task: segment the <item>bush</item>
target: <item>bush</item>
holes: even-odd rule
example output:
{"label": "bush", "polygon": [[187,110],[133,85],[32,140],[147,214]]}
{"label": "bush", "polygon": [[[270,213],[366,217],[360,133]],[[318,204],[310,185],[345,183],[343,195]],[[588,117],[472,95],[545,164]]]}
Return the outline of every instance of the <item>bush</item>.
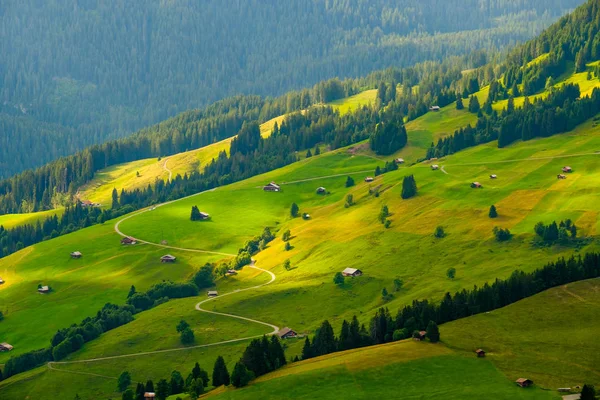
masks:
{"label": "bush", "polygon": [[512,236],[512,235],[508,229],[503,229],[498,227],[494,227],[493,232],[495,236],[496,240],[500,242],[510,240]]}
{"label": "bush", "polygon": [[192,281],[197,288],[200,289],[207,288],[213,286],[214,282],[214,278],[213,274],[214,266],[208,263],[203,266],[196,272],[192,278]]}
{"label": "bush", "polygon": [[447,277],[451,279],[454,279],[456,274],[456,269],[452,267],[447,270]]}
{"label": "bush", "polygon": [[344,275],[340,272],[336,272],[336,273],[334,276],[333,281],[336,285],[340,286],[344,284],[345,283],[345,279]]}
{"label": "bush", "polygon": [[446,236],[444,229],[442,226],[437,226],[435,230],[434,235],[437,238],[442,238]]}
{"label": "bush", "polygon": [[181,333],[180,337],[181,343],[187,345],[187,344],[191,344],[195,341],[195,337],[193,331],[189,328],[185,328]]}
{"label": "bush", "polygon": [[237,388],[247,386],[249,382],[253,379],[253,373],[247,369],[245,365],[241,362],[237,362],[235,366],[231,376],[231,383]]}

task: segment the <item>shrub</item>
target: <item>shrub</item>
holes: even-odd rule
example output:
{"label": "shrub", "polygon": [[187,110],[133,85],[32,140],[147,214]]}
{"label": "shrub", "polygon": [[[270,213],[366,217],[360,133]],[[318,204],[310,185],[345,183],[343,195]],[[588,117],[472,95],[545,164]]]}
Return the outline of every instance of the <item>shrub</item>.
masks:
{"label": "shrub", "polygon": [[444,229],[442,226],[437,226],[435,230],[434,235],[437,238],[442,238],[446,236]]}
{"label": "shrub", "polygon": [[493,232],[495,236],[496,240],[500,242],[510,240],[512,236],[512,235],[508,229],[503,229],[498,227],[494,227]]}
{"label": "shrub", "polygon": [[336,285],[340,286],[344,284],[345,280],[345,279],[344,275],[340,272],[336,272],[336,273],[334,276],[333,281]]}

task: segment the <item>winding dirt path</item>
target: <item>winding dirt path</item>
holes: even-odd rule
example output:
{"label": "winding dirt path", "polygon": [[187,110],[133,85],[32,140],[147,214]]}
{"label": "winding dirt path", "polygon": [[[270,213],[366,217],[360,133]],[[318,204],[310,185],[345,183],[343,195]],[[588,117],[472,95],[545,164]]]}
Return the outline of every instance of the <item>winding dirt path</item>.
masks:
{"label": "winding dirt path", "polygon": [[163,169],[169,174],[168,178],[168,182],[171,183],[172,179],[172,171],[167,167],[167,163],[169,159],[170,158],[166,158],[163,165]]}

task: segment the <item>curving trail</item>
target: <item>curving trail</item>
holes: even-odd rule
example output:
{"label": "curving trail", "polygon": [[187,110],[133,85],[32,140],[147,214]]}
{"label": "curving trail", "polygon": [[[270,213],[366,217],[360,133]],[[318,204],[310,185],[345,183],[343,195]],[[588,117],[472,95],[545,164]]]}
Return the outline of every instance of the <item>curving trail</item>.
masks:
{"label": "curving trail", "polygon": [[169,174],[168,178],[168,182],[171,183],[172,179],[172,172],[167,166],[168,158],[166,158],[163,165],[163,169]]}

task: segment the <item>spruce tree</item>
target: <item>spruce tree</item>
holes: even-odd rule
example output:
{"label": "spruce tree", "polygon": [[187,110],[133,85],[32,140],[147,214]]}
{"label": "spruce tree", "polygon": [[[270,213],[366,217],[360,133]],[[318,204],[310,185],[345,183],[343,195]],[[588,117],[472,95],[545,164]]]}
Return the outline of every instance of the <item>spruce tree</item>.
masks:
{"label": "spruce tree", "polygon": [[163,378],[158,381],[156,389],[156,398],[160,400],[166,400],[166,399],[170,394],[170,387],[166,379]]}
{"label": "spruce tree", "polygon": [[414,178],[414,175],[411,175],[404,177],[402,187],[401,199],[408,199],[414,197],[417,193],[417,189],[416,182]]}
{"label": "spruce tree", "polygon": [[237,388],[246,386],[249,383],[253,376],[252,374],[241,361],[237,362],[232,373],[231,378],[231,384]]}
{"label": "spruce tree", "polygon": [[489,214],[489,218],[496,218],[498,216],[497,211],[495,205],[493,205],[490,207]]}
{"label": "spruce tree", "polygon": [[119,201],[118,192],[116,188],[113,188],[112,195],[112,209],[118,209],[120,206]]}
{"label": "spruce tree", "polygon": [[123,371],[118,378],[118,382],[117,386],[119,392],[124,392],[131,383],[131,376],[129,372],[127,371]]}
{"label": "spruce tree", "polygon": [[298,216],[299,212],[299,208],[297,204],[293,202],[290,208],[290,215],[294,218],[296,218]]}
{"label": "spruce tree", "polygon": [[127,390],[123,392],[122,396],[122,400],[134,400],[134,393],[131,389],[127,389]]}
{"label": "spruce tree", "polygon": [[595,400],[596,398],[596,391],[593,385],[585,384],[584,384],[583,388],[582,388],[580,400]]}
{"label": "spruce tree", "polygon": [[354,179],[352,177],[348,176],[345,184],[346,187],[350,187],[355,185]]}
{"label": "spruce tree", "polygon": [[222,356],[218,356],[215,362],[214,369],[213,367],[212,382],[213,386],[217,387],[223,385],[228,386],[230,383],[230,376],[228,371],[224,360]]}
{"label": "spruce tree", "polygon": [[427,336],[432,343],[436,343],[440,340],[440,336],[439,329],[437,325],[434,321],[430,320],[428,324],[426,331],[427,331]]}
{"label": "spruce tree", "polygon": [[458,110],[462,110],[464,109],[464,105],[461,97],[459,96],[456,101],[456,109]]}
{"label": "spruce tree", "polygon": [[127,298],[129,298],[135,294],[136,293],[136,289],[134,285],[132,285],[128,293]]}
{"label": "spruce tree", "polygon": [[318,145],[315,146],[314,155],[317,156],[315,155],[320,155],[321,151],[320,153],[320,149]]}
{"label": "spruce tree", "polygon": [[336,272],[336,273],[333,280],[334,284],[338,285],[339,286],[343,285],[345,281],[345,279],[344,275],[340,272]]}
{"label": "spruce tree", "polygon": [[154,387],[153,381],[152,380],[148,380],[146,383],[145,387],[145,391],[148,392],[155,392]]}
{"label": "spruce tree", "polygon": [[469,102],[468,108],[469,112],[474,113],[478,113],[480,110],[480,105],[477,97],[473,95],[471,95]]}
{"label": "spruce tree", "polygon": [[306,336],[301,355],[302,356],[302,360],[305,360],[314,357],[314,355],[312,347],[310,340],[308,336]]}
{"label": "spruce tree", "polygon": [[173,371],[172,371],[170,380],[169,384],[170,388],[170,393],[173,394],[178,394],[183,392],[185,387],[185,383],[183,378],[180,372],[175,370]]}
{"label": "spruce tree", "polygon": [[312,157],[312,154],[310,149],[309,148],[306,154],[306,158],[308,158]]}
{"label": "spruce tree", "polygon": [[143,383],[138,382],[136,387],[135,396],[135,400],[145,400],[144,394],[146,391]]}

